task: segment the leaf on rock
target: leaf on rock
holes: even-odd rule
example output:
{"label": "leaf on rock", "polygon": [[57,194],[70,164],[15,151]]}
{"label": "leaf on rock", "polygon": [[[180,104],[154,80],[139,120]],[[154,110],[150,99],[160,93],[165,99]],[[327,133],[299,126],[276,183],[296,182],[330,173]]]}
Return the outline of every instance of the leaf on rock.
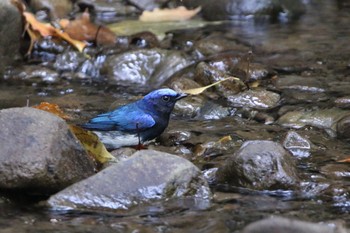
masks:
{"label": "leaf on rock", "polygon": [[42,102],[38,105],[32,107],[34,108],[49,112],[62,118],[66,120],[70,119],[70,117],[63,112],[59,107],[57,104],[53,104],[46,102]]}
{"label": "leaf on rock", "polygon": [[242,83],[244,85],[245,85],[239,78],[235,77],[229,77],[224,79],[211,84],[203,87],[190,89],[182,91],[184,92],[184,93],[192,95],[197,95],[202,93],[209,88],[219,84],[219,83],[230,80],[230,81],[234,81]]}
{"label": "leaf on rock", "polygon": [[201,7],[198,7],[193,10],[189,10],[182,6],[180,6],[180,7],[172,9],[159,9],[157,8],[152,11],[143,11],[143,12],[139,18],[140,21],[149,22],[170,21],[182,21],[187,20],[195,16],[201,9]]}
{"label": "leaf on rock", "polygon": [[115,159],[107,150],[103,144],[99,139],[97,135],[90,131],[88,131],[78,126],[73,125],[69,125],[70,129],[79,140],[89,154],[97,161],[102,164],[104,164],[107,162],[112,161]]}
{"label": "leaf on rock", "polygon": [[116,34],[109,29],[105,27],[97,25],[91,22],[89,12],[85,11],[80,17],[74,20],[70,21],[66,19],[62,19],[59,23],[62,28],[71,38],[76,40],[83,41],[96,42],[96,44],[100,44],[109,45],[115,44],[116,38]]}

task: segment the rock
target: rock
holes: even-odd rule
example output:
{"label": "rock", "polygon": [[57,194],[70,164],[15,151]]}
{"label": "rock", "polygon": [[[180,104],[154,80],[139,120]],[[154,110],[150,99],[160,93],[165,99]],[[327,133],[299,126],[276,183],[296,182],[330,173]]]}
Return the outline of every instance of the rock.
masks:
{"label": "rock", "polygon": [[92,160],[81,145],[73,135],[64,120],[50,113],[37,109],[24,107],[26,108],[17,108],[5,109],[0,111],[0,125],[1,129],[0,134],[0,189],[7,189],[28,190],[40,194],[47,194],[58,191],[82,179],[94,174],[94,164]]}
{"label": "rock", "polygon": [[23,30],[22,19],[19,11],[11,2],[11,0],[2,0],[0,3],[0,31],[1,35],[0,40],[0,75],[2,75],[6,67],[7,66],[12,64],[16,59],[20,57],[19,51],[20,47],[20,43],[22,35]]}
{"label": "rock", "polygon": [[255,90],[252,89],[241,92],[235,95],[231,95],[227,96],[228,101],[232,107],[240,107],[251,108],[261,110],[266,109],[270,109],[278,106],[278,105],[280,101],[280,95],[274,92],[269,91],[262,89],[257,89]]}
{"label": "rock", "polygon": [[129,16],[134,15],[141,12],[136,7],[131,5],[127,5],[124,1],[116,0],[103,1],[97,0],[78,0],[74,2],[80,9],[81,11],[85,11],[85,9],[89,9],[90,12],[93,12],[96,17],[97,21],[115,21],[118,17],[125,16]]}
{"label": "rock", "polygon": [[348,231],[341,226],[337,226],[337,224],[320,224],[303,221],[278,217],[271,217],[273,218],[264,219],[250,224],[243,229],[242,233],[260,233],[273,232],[294,233],[345,233]]}
{"label": "rock", "polygon": [[160,86],[176,72],[190,65],[193,62],[183,53],[178,51],[174,51],[158,49],[142,49],[138,50],[134,50],[108,57],[100,73],[107,76],[111,81],[121,85],[133,84],[142,85],[146,85],[151,88],[155,88]]}
{"label": "rock", "polygon": [[350,109],[350,96],[342,96],[344,97],[340,97],[334,100],[334,102],[337,107],[346,109]]}
{"label": "rock", "polygon": [[200,5],[202,6],[202,14],[205,19],[210,20],[240,19],[244,18],[249,19],[253,17],[257,18],[262,17],[262,18],[269,17],[275,19],[281,16],[292,18],[297,18],[305,12],[304,6],[301,0],[294,1],[292,0],[275,1],[267,0],[253,0],[249,1],[241,0],[220,0],[216,1],[208,0],[190,0],[188,1],[184,1],[184,4],[189,7],[196,7]]}
{"label": "rock", "polygon": [[45,13],[43,14],[47,14],[49,20],[54,20],[62,18],[67,17],[69,13],[73,10],[73,5],[71,0],[59,0],[61,1],[53,0],[31,0],[30,2],[30,6],[33,11],[37,13],[40,11],[44,11]]}
{"label": "rock", "polygon": [[260,190],[287,189],[293,188],[299,180],[296,170],[296,166],[289,153],[278,143],[270,141],[263,141],[258,140],[245,142],[239,150],[227,160],[226,164],[218,169],[216,178],[218,183],[227,183],[236,186],[246,187],[248,188]]}
{"label": "rock", "polygon": [[301,158],[310,156],[311,143],[310,142],[307,138],[303,137],[296,132],[294,131],[289,131],[286,136],[283,142],[283,144],[284,148],[288,150],[290,152],[295,156]]}
{"label": "rock", "polygon": [[9,71],[4,75],[4,79],[10,81],[23,81],[26,83],[33,85],[34,83],[47,84],[56,84],[60,83],[60,79],[59,74],[55,71],[47,67],[45,67],[38,65],[25,65],[21,66],[18,66],[14,68]]}
{"label": "rock", "polygon": [[316,78],[310,78],[293,75],[288,75],[290,76],[285,76],[278,79],[277,78],[276,85],[275,83],[277,89],[282,90],[289,89],[293,90],[306,91],[315,93],[320,92],[325,92],[327,87],[325,83],[325,81],[322,81]]}
{"label": "rock", "polygon": [[56,194],[50,197],[48,204],[54,208],[69,208],[108,209],[126,209],[135,205],[153,200],[178,197],[188,197],[204,199],[209,199],[211,195],[208,185],[197,167],[187,160],[177,156],[161,152],[149,150],[143,150],[137,152],[128,159],[113,165],[105,169],[93,176],[87,179],[75,184]]}
{"label": "rock", "polygon": [[337,137],[337,131],[339,131],[339,137],[348,137],[346,131],[342,130],[343,126],[345,130],[347,126],[347,120],[349,116],[350,112],[348,110],[344,110],[336,108],[332,108],[330,109],[324,109],[312,111],[305,111],[307,110],[299,111],[292,111],[288,112],[283,115],[278,119],[277,123],[281,125],[281,126],[295,128],[297,129],[306,126],[311,126],[323,129],[332,137]]}

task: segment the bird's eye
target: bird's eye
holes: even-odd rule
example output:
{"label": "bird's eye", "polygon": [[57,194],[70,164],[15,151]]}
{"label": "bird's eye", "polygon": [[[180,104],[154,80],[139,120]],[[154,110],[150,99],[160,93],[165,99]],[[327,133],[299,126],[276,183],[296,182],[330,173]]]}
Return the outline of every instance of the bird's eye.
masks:
{"label": "bird's eye", "polygon": [[171,96],[166,95],[162,96],[162,100],[165,102],[169,102],[170,101],[170,97]]}

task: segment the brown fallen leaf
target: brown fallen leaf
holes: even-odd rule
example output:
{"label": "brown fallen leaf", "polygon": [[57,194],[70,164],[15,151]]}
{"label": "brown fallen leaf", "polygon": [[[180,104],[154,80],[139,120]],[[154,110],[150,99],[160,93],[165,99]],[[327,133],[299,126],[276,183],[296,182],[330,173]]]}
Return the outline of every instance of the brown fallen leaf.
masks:
{"label": "brown fallen leaf", "polygon": [[95,24],[90,21],[90,15],[88,11],[85,11],[80,17],[74,20],[70,21],[66,19],[62,19],[59,23],[61,27],[71,38],[76,40],[83,41],[95,42],[96,44],[111,45],[115,44],[116,40],[116,35],[109,29],[105,27],[100,25],[100,26]]}
{"label": "brown fallen leaf", "polygon": [[88,131],[78,126],[73,125],[69,125],[70,129],[79,140],[89,154],[97,161],[102,164],[106,163],[107,162],[115,160],[115,159],[107,150],[104,145],[99,139],[97,135],[90,131]]}
{"label": "brown fallen leaf", "polygon": [[16,0],[12,0],[14,1],[12,2],[18,9],[23,16],[25,23],[25,28],[24,26],[25,32],[26,30],[29,36],[30,36],[31,42],[30,46],[28,50],[28,54],[30,54],[32,50],[34,43],[43,37],[47,37],[50,36],[60,38],[66,41],[72,45],[82,53],[83,49],[87,46],[87,43],[71,38],[67,33],[63,32],[59,29],[52,26],[51,24],[38,21],[32,13],[24,11],[25,7],[23,3]]}
{"label": "brown fallen leaf", "polygon": [[201,7],[198,7],[193,10],[189,10],[182,6],[172,9],[159,9],[157,8],[152,11],[143,11],[143,12],[139,18],[140,21],[149,22],[171,21],[182,21],[187,20],[195,16],[201,9]]}
{"label": "brown fallen leaf", "polygon": [[54,104],[46,102],[42,102],[38,105],[32,107],[34,108],[49,112],[58,116],[66,120],[70,119],[70,117],[63,112],[57,104]]}

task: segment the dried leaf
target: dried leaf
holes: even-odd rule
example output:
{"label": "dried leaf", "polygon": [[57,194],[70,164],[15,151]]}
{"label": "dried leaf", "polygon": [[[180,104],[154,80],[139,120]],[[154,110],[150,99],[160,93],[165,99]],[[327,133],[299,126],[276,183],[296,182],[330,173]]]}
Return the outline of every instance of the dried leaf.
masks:
{"label": "dried leaf", "polygon": [[350,157],[345,159],[343,159],[336,162],[345,163],[350,163]]}
{"label": "dried leaf", "polygon": [[97,161],[102,164],[106,163],[107,162],[115,160],[115,158],[108,152],[103,144],[99,139],[97,135],[90,131],[88,131],[80,127],[73,125],[69,125],[70,129],[79,140],[89,154]]}
{"label": "dried leaf", "polygon": [[59,24],[62,28],[71,38],[76,40],[83,41],[95,42],[99,44],[110,45],[115,44],[116,39],[116,35],[109,29],[105,27],[97,25],[91,22],[89,12],[85,11],[80,18],[71,21],[64,19],[60,20]]}
{"label": "dried leaf", "polygon": [[66,120],[70,119],[70,117],[63,112],[59,107],[57,104],[53,104],[46,102],[42,102],[38,105],[32,107],[34,108],[49,112],[58,116]]}
{"label": "dried leaf", "polygon": [[52,36],[60,38],[66,41],[72,45],[81,52],[83,52],[84,48],[88,45],[86,43],[81,41],[72,39],[68,34],[54,27],[50,24],[46,23],[43,23],[37,20],[33,14],[28,12],[23,12],[23,15],[26,21],[26,25],[25,28],[29,35],[31,39],[31,44],[28,53],[30,53],[32,49],[34,43],[42,37]]}
{"label": "dried leaf", "polygon": [[242,82],[239,78],[235,77],[228,77],[228,78],[218,81],[209,85],[203,87],[190,89],[182,91],[184,92],[184,93],[192,95],[196,95],[200,94],[205,91],[205,90],[218,84],[225,81],[232,80],[230,81],[236,80],[234,81]]}
{"label": "dried leaf", "polygon": [[193,10],[189,10],[182,6],[180,6],[180,7],[172,9],[159,9],[157,8],[152,11],[143,11],[143,12],[139,18],[140,21],[149,22],[170,21],[182,21],[187,20],[191,18],[197,14],[201,9],[201,7],[198,7]]}

